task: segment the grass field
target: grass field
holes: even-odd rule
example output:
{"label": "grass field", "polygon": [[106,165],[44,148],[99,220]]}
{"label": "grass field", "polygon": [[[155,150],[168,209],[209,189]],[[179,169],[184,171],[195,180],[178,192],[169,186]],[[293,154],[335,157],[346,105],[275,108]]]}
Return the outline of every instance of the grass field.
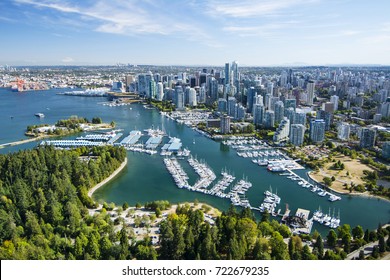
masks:
{"label": "grass field", "polygon": [[[330,177],[334,176],[336,180],[332,183],[331,188],[338,192],[345,193],[349,193],[349,191],[345,188],[344,184],[346,184],[350,187],[352,182],[356,185],[360,184],[364,185],[365,183],[362,179],[364,176],[363,171],[366,170],[373,171],[374,169],[362,163],[361,163],[360,159],[352,159],[349,157],[343,155],[339,155],[332,158],[337,162],[339,160],[344,164],[345,168],[342,170],[338,170],[332,169],[334,162],[325,163],[327,164],[317,172],[311,173],[311,177],[315,180],[319,182],[323,182],[324,177]],[[349,175],[346,175],[348,171]]]}

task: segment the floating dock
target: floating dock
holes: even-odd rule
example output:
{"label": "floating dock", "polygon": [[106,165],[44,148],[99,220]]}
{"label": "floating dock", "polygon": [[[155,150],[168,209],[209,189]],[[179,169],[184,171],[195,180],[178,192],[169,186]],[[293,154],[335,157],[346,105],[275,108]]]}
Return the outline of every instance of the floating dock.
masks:
{"label": "floating dock", "polygon": [[109,140],[108,140],[107,144],[112,145],[121,137],[123,136],[123,133],[118,133]]}
{"label": "floating dock", "polygon": [[162,150],[165,150],[171,152],[177,152],[181,149],[182,145],[180,138],[172,137],[169,142],[162,147]]}
{"label": "floating dock", "polygon": [[163,136],[153,136],[149,138],[145,144],[145,147],[148,149],[155,149],[161,144]]}
{"label": "floating dock", "polygon": [[123,139],[120,143],[120,145],[128,145],[130,146],[136,144],[138,142],[142,135],[141,131],[139,131],[133,130],[135,131],[131,131],[128,136]]}
{"label": "floating dock", "polygon": [[107,143],[101,142],[90,141],[84,140],[46,140],[48,141],[43,141],[39,144],[42,145],[50,145],[61,148],[84,147],[83,146],[91,147],[96,146],[102,146],[106,144]]}
{"label": "floating dock", "polygon": [[81,140],[97,142],[107,142],[114,137],[116,137],[111,134],[89,134],[89,135],[78,137],[77,136],[76,140]]}

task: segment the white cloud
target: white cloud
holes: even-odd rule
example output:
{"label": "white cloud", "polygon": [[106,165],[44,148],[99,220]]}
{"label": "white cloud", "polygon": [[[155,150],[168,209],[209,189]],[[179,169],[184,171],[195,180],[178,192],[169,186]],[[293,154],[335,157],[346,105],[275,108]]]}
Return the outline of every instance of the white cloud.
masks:
{"label": "white cloud", "polygon": [[354,30],[345,30],[341,32],[340,35],[341,36],[353,36],[361,33],[360,31]]}
{"label": "white cloud", "polygon": [[163,15],[154,14],[140,7],[135,1],[103,0],[95,1],[93,5],[88,6],[74,5],[67,4],[66,2],[60,2],[53,0],[40,1],[34,0],[14,0],[20,4],[27,4],[32,5],[38,8],[45,8],[55,10],[64,14],[74,14],[79,16],[79,18],[72,18],[73,21],[83,21],[87,23],[95,25],[95,31],[108,33],[121,34],[147,33],[158,34],[169,34],[180,30],[173,28],[172,19],[164,18]]}
{"label": "white cloud", "polygon": [[300,22],[294,21],[289,21],[291,22],[287,22],[271,23],[262,25],[254,26],[228,26],[223,28],[224,31],[235,33],[239,36],[243,37],[258,36],[266,36],[273,35],[279,30],[284,30],[287,28],[292,28],[293,26],[298,24]]}
{"label": "white cloud", "polygon": [[61,60],[63,63],[70,63],[74,62],[74,59],[70,57],[66,57]]}
{"label": "white cloud", "polygon": [[294,6],[307,4],[319,1],[314,0],[259,0],[255,1],[251,0],[235,1],[235,2],[223,0],[217,0],[211,1],[208,5],[208,12],[215,16],[228,16],[236,18],[251,17],[255,17],[267,15],[273,15]]}
{"label": "white cloud", "polygon": [[270,27],[262,26],[245,27],[235,26],[229,26],[222,29],[225,31],[231,32],[241,37],[251,37],[258,36],[267,37],[274,33],[275,29]]}
{"label": "white cloud", "polygon": [[[195,41],[211,47],[217,47],[220,45],[199,26],[195,23],[191,24],[188,18],[184,21],[175,13],[173,17],[170,10],[171,6],[165,7],[172,3],[157,2],[150,0],[141,3],[135,0],[128,0],[124,1],[118,0],[100,0],[92,1],[93,4],[87,5],[82,1],[71,4],[65,1],[47,0],[13,0],[17,3],[31,5],[37,8],[55,10],[61,14],[58,24],[64,24],[67,26],[74,26],[81,25],[79,29],[86,27],[98,32],[129,36],[154,34],[161,35],[169,35],[191,41]],[[65,15],[71,22],[67,23]],[[52,22],[59,19],[55,18],[54,20],[46,20]]]}
{"label": "white cloud", "polygon": [[3,16],[0,16],[0,21],[13,22],[14,22],[14,20]]}

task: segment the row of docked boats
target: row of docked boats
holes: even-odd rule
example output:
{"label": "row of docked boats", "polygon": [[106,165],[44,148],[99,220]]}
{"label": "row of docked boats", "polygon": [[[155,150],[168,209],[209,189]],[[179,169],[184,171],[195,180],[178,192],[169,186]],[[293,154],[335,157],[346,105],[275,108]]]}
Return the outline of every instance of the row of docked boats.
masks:
{"label": "row of docked boats", "polygon": [[236,151],[237,155],[246,158],[255,158],[259,157],[262,158],[266,158],[270,160],[286,159],[286,157],[283,153],[278,150],[272,150],[260,151],[252,149],[249,149],[245,151],[239,150]]}
{"label": "row of docked boats", "polygon": [[259,211],[262,212],[267,212],[275,216],[280,212],[280,208],[277,212],[276,209],[277,205],[280,204],[281,198],[276,194],[278,193],[272,193],[272,189],[270,187],[270,191],[266,190],[264,193],[264,199],[260,206],[259,207]]}
{"label": "row of docked boats", "polygon": [[252,187],[252,183],[247,180],[241,179],[234,186],[229,192],[227,197],[229,197],[233,205],[238,206],[246,207],[247,208],[251,208],[251,206],[248,199],[247,199],[245,195],[248,190]]}
{"label": "row of docked boats", "polygon": [[195,158],[191,156],[191,157],[188,158],[188,162],[193,168],[200,178],[195,183],[192,187],[193,190],[203,189],[207,189],[210,185],[216,178],[215,174],[209,166],[205,163],[200,162]]}
{"label": "row of docked boats", "polygon": [[233,136],[231,138],[222,142],[224,145],[228,145],[233,147],[231,148],[237,148],[234,146],[247,145],[258,145],[264,148],[265,147],[269,147],[269,145],[265,142],[254,137]]}
{"label": "row of docked boats", "polygon": [[180,157],[186,157],[190,156],[190,152],[191,153],[189,149],[185,148],[183,150],[179,150],[177,153],[177,156]]}
{"label": "row of docked boats", "polygon": [[230,185],[235,179],[235,177],[227,172],[226,171],[222,171],[221,173],[222,177],[208,192],[208,194],[216,196],[222,198],[229,198],[229,194],[228,194],[224,192]]}
{"label": "row of docked boats", "polygon": [[153,149],[146,149],[143,144],[136,144],[134,145],[125,147],[126,150],[136,152],[150,154],[150,155],[157,154],[157,151]]}
{"label": "row of docked boats", "polygon": [[190,187],[188,183],[188,176],[178,162],[176,158],[164,158],[164,163],[167,169],[172,176],[178,188],[188,188]]}
{"label": "row of docked boats", "polygon": [[310,189],[311,192],[315,193],[319,196],[324,197],[329,195],[328,200],[332,202],[339,200],[341,200],[341,197],[331,193],[321,188],[310,183],[294,173],[290,171],[279,175],[286,175],[288,179],[290,179],[297,182],[301,187],[308,189]]}
{"label": "row of docked boats", "polygon": [[332,215],[330,215],[330,209],[328,214],[324,214],[321,210],[320,208],[314,212],[312,217],[313,221],[314,221],[329,227],[333,229],[338,228],[336,227],[340,226],[341,221],[340,220],[340,212],[336,218],[334,214]]}
{"label": "row of docked boats", "polygon": [[147,128],[149,129],[144,129],[144,132],[146,132],[148,136],[154,137],[161,136],[166,136],[166,135],[165,131],[158,129],[160,128],[155,129],[151,128]]}

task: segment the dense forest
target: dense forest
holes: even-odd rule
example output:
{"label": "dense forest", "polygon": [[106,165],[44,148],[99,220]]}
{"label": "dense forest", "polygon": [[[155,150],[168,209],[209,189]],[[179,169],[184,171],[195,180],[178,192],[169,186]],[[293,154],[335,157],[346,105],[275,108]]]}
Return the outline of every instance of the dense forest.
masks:
{"label": "dense forest", "polygon": [[161,237],[160,241],[159,258],[164,259],[220,259],[285,260],[289,259],[298,260],[338,260],[345,259],[348,253],[370,242],[379,241],[378,246],[375,246],[373,254],[369,256],[358,256],[362,259],[366,258],[373,259],[379,258],[381,254],[390,251],[390,227],[383,229],[380,224],[376,231],[363,230],[361,226],[353,228],[346,224],[341,226],[336,230],[330,230],[325,242],[319,233],[315,231],[312,235],[292,235],[288,227],[274,220],[269,220],[269,214],[264,213],[260,221],[256,221],[251,210],[245,208],[239,214],[233,206],[217,218],[214,227],[203,221],[203,213],[199,210],[194,211],[188,206],[177,207],[176,214],[171,215],[160,224]]}
{"label": "dense forest", "polygon": [[96,242],[114,243],[117,239],[109,222],[101,217],[89,217],[87,207],[96,207],[95,203],[88,195],[88,189],[110,175],[124,161],[127,152],[122,148],[106,146],[104,147],[82,148],[69,151],[63,150],[57,150],[50,146],[4,155],[0,155],[0,245],[0,259],[49,259],[98,258],[105,255],[97,254],[96,250],[104,244],[97,246]]}
{"label": "dense forest", "polygon": [[[288,227],[270,219],[266,212],[260,221],[256,221],[252,212],[247,208],[238,213],[234,207],[223,213],[212,224],[205,222],[203,211],[194,209],[187,204],[178,206],[175,213],[168,215],[160,224],[160,241],[157,247],[152,244],[151,239],[147,236],[142,240],[136,240],[133,229],[124,223],[116,227],[108,212],[112,207],[104,206],[102,211],[92,217],[87,209],[99,206],[88,195],[88,189],[110,175],[126,158],[126,151],[122,148],[108,146],[70,150],[55,150],[52,146],[47,146],[0,156],[0,259],[305,259],[344,259],[349,252],[377,239],[379,242],[370,258],[376,258],[390,248],[389,228],[383,229],[379,226],[377,231],[364,230],[359,226],[351,229],[349,225],[343,225],[335,231],[331,230],[325,240],[316,232],[311,235],[292,236]],[[161,216],[161,211],[170,207],[169,201],[145,203],[145,209],[156,211],[156,216]]]}

